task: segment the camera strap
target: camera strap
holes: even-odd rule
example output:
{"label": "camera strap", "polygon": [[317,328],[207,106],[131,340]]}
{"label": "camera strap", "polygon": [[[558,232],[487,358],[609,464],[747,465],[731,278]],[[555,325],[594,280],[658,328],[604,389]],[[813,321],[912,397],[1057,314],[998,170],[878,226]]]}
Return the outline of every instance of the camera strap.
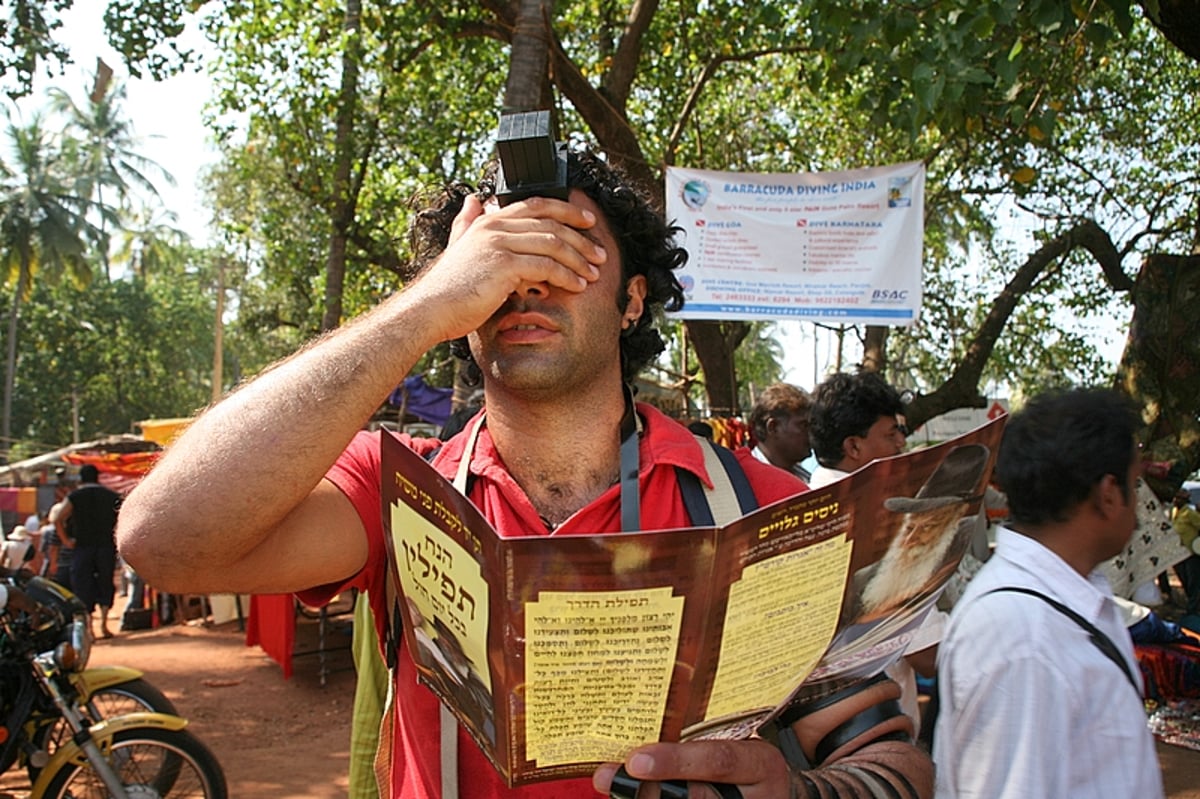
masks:
{"label": "camera strap", "polygon": [[620,428],[621,437],[619,471],[621,515],[621,531],[626,532],[640,531],[640,492],[638,479],[640,466],[639,445],[640,441],[639,430],[640,424],[636,413],[630,388],[626,384],[622,385],[625,407]]}

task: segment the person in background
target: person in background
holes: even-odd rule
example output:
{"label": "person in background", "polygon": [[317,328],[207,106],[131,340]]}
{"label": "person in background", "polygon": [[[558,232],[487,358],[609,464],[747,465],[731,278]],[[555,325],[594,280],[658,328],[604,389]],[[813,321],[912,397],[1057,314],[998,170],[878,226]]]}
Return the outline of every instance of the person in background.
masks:
{"label": "person in background", "polygon": [[1153,607],[1161,605],[1165,600],[1156,583],[1157,576],[1187,557],[1190,553],[1183,545],[1171,522],[1168,511],[1169,505],[1164,506],[1144,478],[1140,478],[1136,490],[1138,507],[1137,524],[1128,544],[1118,555],[1106,561],[1101,567],[1116,597],[1132,601],[1142,606]]}
{"label": "person in background", "polygon": [[897,455],[905,450],[907,430],[904,426],[903,403],[899,393],[876,372],[834,373],[815,389],[809,425],[809,438],[818,463],[809,484],[814,488],[824,486],[878,459]]}
{"label": "person in background", "polygon": [[[71,588],[87,608],[92,621],[93,634],[100,638],[112,638],[107,620],[115,597],[114,578],[117,560],[115,530],[121,495],[99,484],[99,472],[96,466],[86,463],[80,470],[81,485],[69,494],[63,501],[57,524],[60,537],[70,542],[74,550],[71,560]],[[96,632],[96,611],[99,607],[99,633]]]}
{"label": "person in background", "polygon": [[[633,402],[627,384],[664,349],[655,324],[662,311],[681,308],[684,294],[673,272],[687,258],[659,213],[611,166],[590,152],[568,154],[569,201],[536,196],[500,206],[494,201],[494,171],[479,189],[452,185],[415,219],[419,274],[379,306],[275,366],[207,411],[177,440],[124,504],[119,531],[122,552],[150,583],[178,593],[303,591],[307,602],[321,601],[352,586],[366,589],[378,625],[390,618],[384,586],[388,567],[381,513],[379,435],[359,432],[393,387],[429,348],[448,339],[484,373],[485,411],[448,442],[400,437],[444,476],[464,468],[463,489],[501,536],[620,532],[622,526],[620,473],[640,475],[624,484],[641,515],[640,530],[689,527],[677,469],[708,481],[700,442],[685,428],[648,405]],[[931,763],[905,736],[907,721],[887,712],[818,767],[790,765],[781,750],[763,740],[655,743],[633,749],[624,764],[634,779],[728,783],[748,799],[863,796],[885,789],[905,798],[931,794]],[[609,792],[619,764],[604,764],[591,779],[555,780],[509,789],[460,725],[443,730],[456,745],[441,749],[438,698],[416,680],[412,655],[402,645],[392,679],[396,706],[379,756],[393,766],[382,793],[395,799],[443,796],[451,783],[463,797],[574,797]],[[899,693],[885,680],[795,722],[811,763],[819,741]],[[799,479],[747,456],[737,458],[760,505],[794,495],[805,488]],[[622,465],[622,440],[639,463]]]}
{"label": "person in background", "polygon": [[1136,524],[1136,485],[1141,466],[1134,436],[1139,420],[1127,400],[1111,391],[1079,390],[1037,396],[1008,421],[994,473],[1008,500],[1009,521],[997,531],[996,551],[967,587],[953,611],[938,659],[940,710],[934,742],[938,798],[1018,799],[1084,796],[1094,799],[1155,799],[1163,796],[1161,773],[1142,698],[1142,681],[1124,618],[1098,565],[1124,548]]}
{"label": "person in background", "polygon": [[47,522],[42,531],[42,540],[41,544],[43,556],[41,575],[47,577],[71,591],[71,563],[74,550],[70,544],[69,539],[60,534],[58,528],[58,520],[61,514],[62,502],[52,505],[47,515]]}
{"label": "person in background", "polygon": [[[904,406],[899,392],[876,372],[834,373],[815,389],[810,425],[810,436],[818,464],[809,483],[813,489],[820,488],[865,466],[872,461],[901,454],[906,446],[906,430],[903,417]],[[920,697],[917,677],[934,677],[937,649],[947,616],[943,611],[932,608],[906,648],[903,657],[888,668],[888,674],[902,687],[901,705],[919,733],[921,724]]]}
{"label": "person in background", "polygon": [[1189,551],[1189,556],[1174,565],[1185,594],[1185,615],[1195,615],[1200,609],[1200,555],[1196,552],[1200,544],[1200,513],[1190,503],[1190,494],[1184,489],[1180,488],[1174,497],[1171,517],[1173,526],[1183,547]]}
{"label": "person in background", "polygon": [[34,548],[31,536],[24,525],[16,525],[7,536],[0,550],[0,569],[15,571],[24,567],[30,558]]}
{"label": "person in background", "polygon": [[786,383],[777,383],[768,387],[760,394],[749,415],[749,421],[756,443],[752,453],[756,459],[793,473],[808,484],[812,476],[801,464],[812,451],[809,440],[810,414],[812,399],[805,391]]}
{"label": "person in background", "polygon": [[28,532],[32,535],[36,534],[40,530],[41,524],[41,518],[36,512],[28,515],[24,521],[24,526]]}

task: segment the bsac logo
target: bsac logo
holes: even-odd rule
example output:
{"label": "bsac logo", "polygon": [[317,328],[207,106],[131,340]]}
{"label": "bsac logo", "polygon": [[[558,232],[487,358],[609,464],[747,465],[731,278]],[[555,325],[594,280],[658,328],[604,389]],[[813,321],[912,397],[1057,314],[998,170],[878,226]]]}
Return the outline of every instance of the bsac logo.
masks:
{"label": "bsac logo", "polygon": [[905,290],[894,289],[890,290],[886,289],[877,289],[872,292],[871,299],[871,303],[876,304],[899,304],[907,301],[909,292]]}

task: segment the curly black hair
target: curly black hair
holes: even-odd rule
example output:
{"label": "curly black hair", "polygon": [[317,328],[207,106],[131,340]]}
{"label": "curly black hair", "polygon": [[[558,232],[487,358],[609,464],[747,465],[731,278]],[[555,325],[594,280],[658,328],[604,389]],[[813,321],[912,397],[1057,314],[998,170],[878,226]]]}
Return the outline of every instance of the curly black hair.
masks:
{"label": "curly black hair", "polygon": [[810,441],[816,458],[821,465],[832,468],[843,459],[843,443],[849,436],[866,436],[871,427],[880,417],[901,414],[904,406],[900,394],[877,373],[872,372],[838,373],[830,376],[815,389],[809,429]]}
{"label": "curly black hair", "polygon": [[[567,184],[582,191],[599,207],[619,245],[623,276],[616,298],[617,308],[623,312],[629,300],[626,287],[630,278],[643,275],[647,283],[646,311],[631,327],[623,332],[620,342],[623,379],[629,382],[662,352],[665,346],[657,327],[664,311],[679,311],[684,305],[684,292],[673,271],[686,264],[687,252],[674,244],[674,237],[682,229],[667,224],[645,196],[635,190],[625,175],[590,151],[568,153]],[[428,207],[416,215],[409,229],[409,240],[413,258],[408,277],[418,274],[438,257],[447,245],[453,221],[468,195],[474,193],[484,202],[495,194],[498,163],[493,161],[487,168],[477,188],[464,183],[454,183],[441,190]],[[451,343],[451,350],[457,357],[473,360],[464,337]]]}

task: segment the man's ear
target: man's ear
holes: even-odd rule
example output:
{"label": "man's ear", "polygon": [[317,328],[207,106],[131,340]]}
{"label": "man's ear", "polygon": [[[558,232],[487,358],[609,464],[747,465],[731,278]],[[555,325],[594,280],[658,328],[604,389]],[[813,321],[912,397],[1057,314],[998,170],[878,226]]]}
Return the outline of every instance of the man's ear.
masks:
{"label": "man's ear", "polygon": [[624,312],[626,318],[634,320],[638,319],[643,315],[645,307],[645,298],[647,294],[647,283],[644,275],[636,275],[629,279],[626,285],[626,291],[629,300]]}
{"label": "man's ear", "polygon": [[765,426],[768,437],[772,436],[777,430],[779,425],[779,419],[773,416],[768,416],[765,422]]}
{"label": "man's ear", "polygon": [[1095,500],[1097,511],[1105,518],[1110,518],[1114,516],[1125,508],[1125,499],[1122,494],[1122,487],[1117,476],[1110,474],[1105,474],[1097,485],[1095,492]]}

